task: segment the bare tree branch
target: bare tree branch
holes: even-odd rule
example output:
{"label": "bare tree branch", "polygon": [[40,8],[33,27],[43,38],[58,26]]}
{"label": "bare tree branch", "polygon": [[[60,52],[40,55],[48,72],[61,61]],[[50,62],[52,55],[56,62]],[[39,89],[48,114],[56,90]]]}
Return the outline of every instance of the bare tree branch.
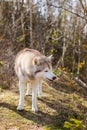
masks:
{"label": "bare tree branch", "polygon": [[56,8],[60,8],[64,10],[73,14],[81,18],[86,20],[87,21],[87,19],[84,17],[86,16],[81,16],[81,15],[77,13],[65,8],[61,6],[57,6],[52,4],[46,3],[50,6],[52,6]]}

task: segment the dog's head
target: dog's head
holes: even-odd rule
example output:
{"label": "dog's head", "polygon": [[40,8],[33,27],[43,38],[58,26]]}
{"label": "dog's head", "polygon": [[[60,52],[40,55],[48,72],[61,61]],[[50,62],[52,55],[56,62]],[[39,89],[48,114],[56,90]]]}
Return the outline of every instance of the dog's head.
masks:
{"label": "dog's head", "polygon": [[55,79],[56,79],[56,75],[53,73],[52,68],[51,59],[52,61],[52,55],[48,57],[43,56],[39,57],[35,57],[33,62],[35,69],[35,78],[39,78],[45,80],[43,79],[52,81]]}

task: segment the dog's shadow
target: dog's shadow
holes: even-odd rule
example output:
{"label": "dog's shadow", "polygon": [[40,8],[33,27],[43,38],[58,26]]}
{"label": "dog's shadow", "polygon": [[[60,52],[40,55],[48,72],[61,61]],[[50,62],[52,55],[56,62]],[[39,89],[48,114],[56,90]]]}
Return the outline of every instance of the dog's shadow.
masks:
{"label": "dog's shadow", "polygon": [[[49,106],[51,108],[55,110],[56,110],[57,113],[53,115],[46,111],[42,112],[44,111],[39,111],[36,113],[35,113],[31,111],[23,110],[24,111],[19,111],[17,110],[17,106],[9,104],[9,103],[2,102],[0,103],[0,107],[7,108],[9,110],[11,110],[16,113],[22,117],[26,119],[34,122],[43,126],[46,125],[54,124],[55,126],[55,124],[57,125],[60,126],[58,125],[63,125],[66,119],[67,121],[69,112],[74,114],[76,115],[75,111],[73,111],[71,107],[70,109],[64,108],[66,107],[59,102],[53,101],[55,102],[54,104],[52,100],[52,102],[46,101],[46,99],[42,99],[44,100],[39,100]],[[61,116],[62,121],[60,122],[58,122],[60,119]],[[56,106],[54,105],[57,104]],[[57,124],[56,124],[56,123],[57,121]]]}
{"label": "dog's shadow", "polygon": [[[19,111],[17,110],[17,106],[12,105],[8,103],[2,102],[0,103],[0,107],[6,108],[13,111],[18,114],[22,117],[26,119],[34,121],[36,123],[43,125],[44,124],[48,124],[52,123],[53,119],[53,117],[47,113],[45,113],[41,111],[39,111],[35,113],[34,112],[25,110],[26,109]],[[13,116],[13,118],[14,118],[14,117]]]}

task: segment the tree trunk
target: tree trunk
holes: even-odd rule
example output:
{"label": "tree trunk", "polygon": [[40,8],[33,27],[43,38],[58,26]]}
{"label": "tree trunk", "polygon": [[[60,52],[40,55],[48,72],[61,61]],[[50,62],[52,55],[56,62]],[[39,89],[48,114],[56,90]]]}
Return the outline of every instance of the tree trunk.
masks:
{"label": "tree trunk", "polygon": [[32,0],[29,0],[30,13],[30,48],[33,48],[33,44],[32,31]]}

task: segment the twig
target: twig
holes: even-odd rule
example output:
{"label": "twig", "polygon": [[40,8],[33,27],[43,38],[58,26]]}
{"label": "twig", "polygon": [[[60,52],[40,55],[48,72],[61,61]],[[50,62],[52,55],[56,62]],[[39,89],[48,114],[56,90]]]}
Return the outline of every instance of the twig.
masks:
{"label": "twig", "polygon": [[57,6],[52,4],[46,3],[50,6],[52,6],[56,8],[60,8],[65,10],[66,11],[78,16],[79,17],[86,20],[87,22],[87,19],[83,16],[82,16],[75,12],[69,10],[61,6]]}

